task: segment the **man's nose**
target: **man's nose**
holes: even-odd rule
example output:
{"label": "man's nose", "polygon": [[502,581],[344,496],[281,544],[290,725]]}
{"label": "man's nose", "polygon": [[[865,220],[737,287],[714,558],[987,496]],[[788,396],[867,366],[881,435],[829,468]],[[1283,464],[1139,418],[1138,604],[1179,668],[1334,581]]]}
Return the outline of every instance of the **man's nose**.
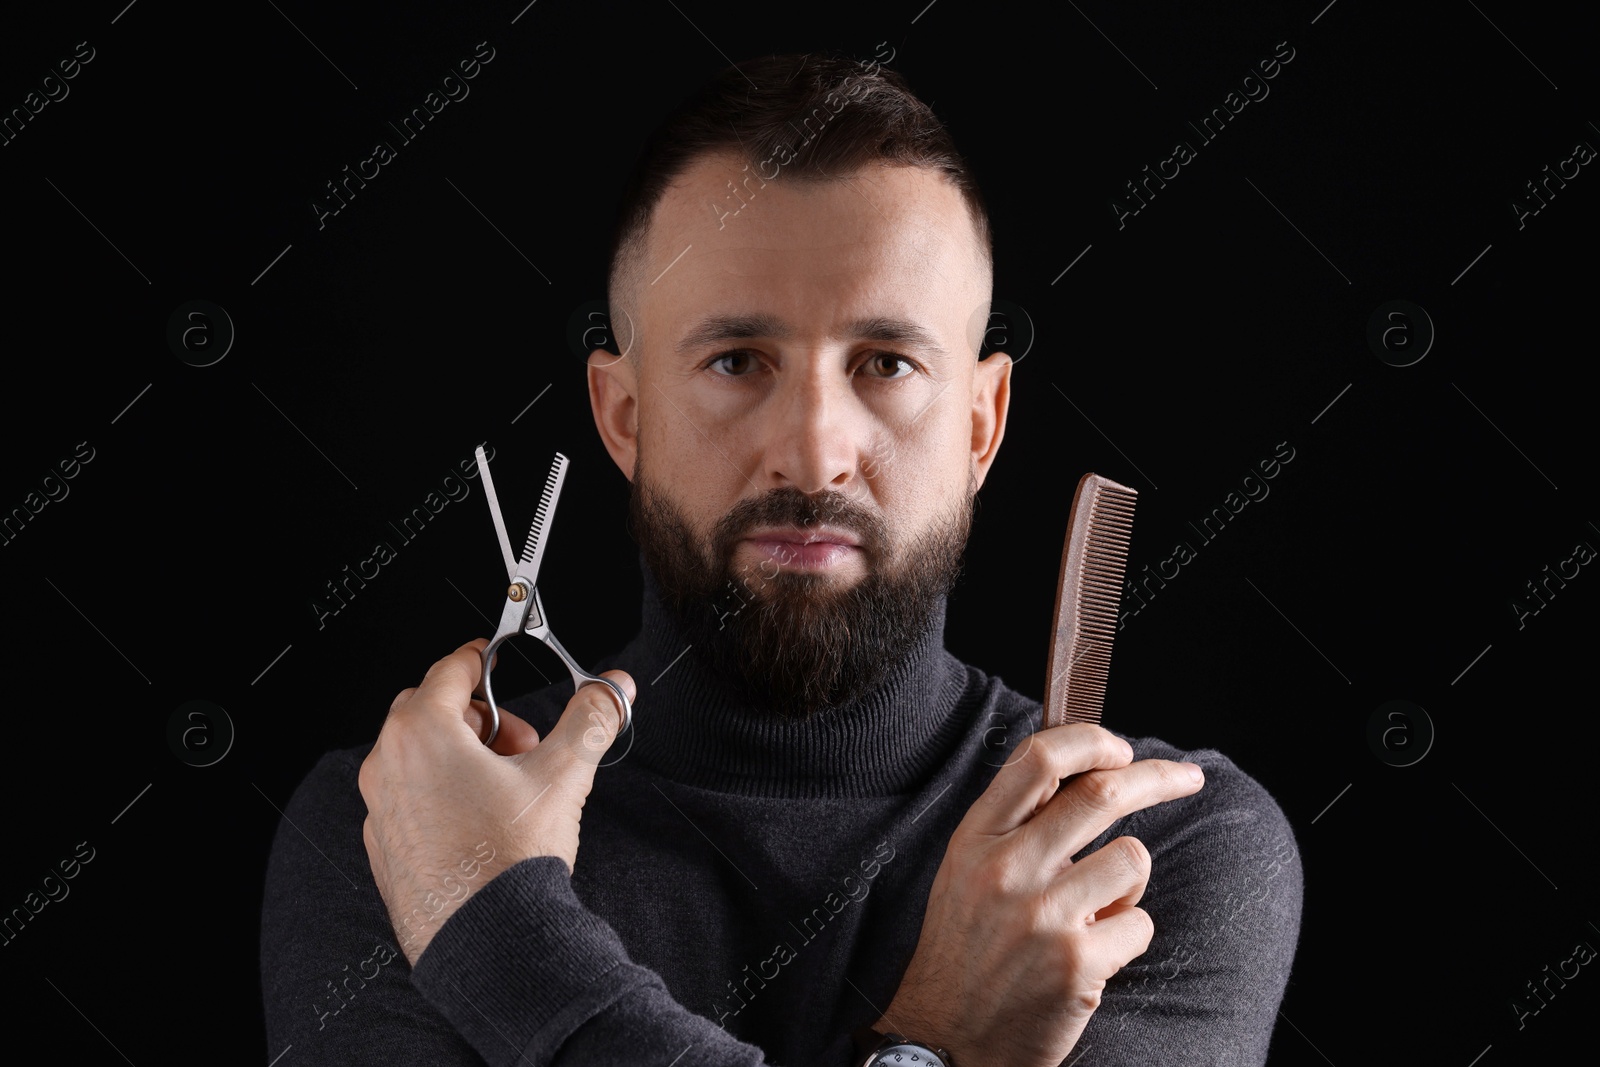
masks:
{"label": "man's nose", "polygon": [[765,474],[770,484],[793,487],[809,495],[828,489],[845,490],[856,475],[860,450],[856,444],[865,414],[847,376],[841,370],[821,371],[814,364],[803,371],[785,376],[766,424]]}

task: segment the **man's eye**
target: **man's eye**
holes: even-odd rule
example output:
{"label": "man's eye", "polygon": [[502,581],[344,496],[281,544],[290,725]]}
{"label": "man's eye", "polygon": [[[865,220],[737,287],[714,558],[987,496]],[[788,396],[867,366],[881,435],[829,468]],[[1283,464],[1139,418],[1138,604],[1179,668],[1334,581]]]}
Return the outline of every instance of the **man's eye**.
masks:
{"label": "man's eye", "polygon": [[906,358],[893,353],[884,352],[872,355],[865,365],[872,372],[872,376],[888,379],[894,379],[904,377],[910,374],[914,368],[913,364]]}
{"label": "man's eye", "polygon": [[724,372],[725,376],[742,376],[755,366],[755,361],[752,353],[742,350],[738,350],[720,354],[708,362],[707,367],[714,367],[725,362],[729,364]]}

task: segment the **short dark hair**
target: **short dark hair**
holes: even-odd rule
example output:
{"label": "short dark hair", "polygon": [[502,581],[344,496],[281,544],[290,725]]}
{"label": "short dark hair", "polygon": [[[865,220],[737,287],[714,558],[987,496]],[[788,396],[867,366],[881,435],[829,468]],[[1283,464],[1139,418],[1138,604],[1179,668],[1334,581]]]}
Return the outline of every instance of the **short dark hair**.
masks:
{"label": "short dark hair", "polygon": [[944,125],[894,70],[834,54],[793,54],[756,58],[726,68],[666,118],[647,139],[624,189],[610,245],[608,285],[614,310],[626,258],[641,253],[653,212],[672,182],[703,156],[729,151],[741,155],[760,178],[772,179],[758,169],[782,160],[779,180],[819,182],[844,178],[870,163],[937,169],[964,198],[987,267],[994,268],[988,210],[973,175]]}

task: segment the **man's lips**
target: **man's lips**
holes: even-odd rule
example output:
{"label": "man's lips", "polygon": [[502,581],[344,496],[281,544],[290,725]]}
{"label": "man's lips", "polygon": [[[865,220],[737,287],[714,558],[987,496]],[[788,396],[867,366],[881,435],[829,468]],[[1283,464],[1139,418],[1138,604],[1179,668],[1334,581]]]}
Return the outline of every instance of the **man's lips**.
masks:
{"label": "man's lips", "polygon": [[819,527],[804,529],[793,527],[765,527],[746,535],[745,539],[751,541],[799,545],[818,544],[833,544],[859,548],[859,539],[847,530],[831,527]]}
{"label": "man's lips", "polygon": [[846,530],[828,527],[805,529],[790,527],[768,527],[753,532],[744,539],[782,566],[803,568],[818,567],[826,568],[839,564],[860,551],[858,539]]}

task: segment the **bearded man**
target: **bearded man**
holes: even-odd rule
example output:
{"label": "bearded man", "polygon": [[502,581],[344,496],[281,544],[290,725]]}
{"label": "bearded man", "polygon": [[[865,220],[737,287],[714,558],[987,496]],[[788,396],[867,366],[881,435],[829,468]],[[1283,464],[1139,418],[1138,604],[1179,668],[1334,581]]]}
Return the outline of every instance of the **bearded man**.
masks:
{"label": "bearded man", "polygon": [[954,1064],[958,1067],[1263,1063],[1298,938],[1303,883],[1292,831],[1272,796],[1224,756],[1081,724],[1039,730],[1040,705],[944,649],[944,619],[980,489],[1000,450],[1010,400],[1010,357],[980,350],[994,276],[987,211],[970,173],[934,114],[888,69],[818,56],[773,56],[732,67],[673,115],[647,144],[618,213],[608,290],[617,349],[591,352],[587,373],[595,427],[629,485],[645,583],[641,632],[601,667],[637,703],[627,733],[609,687],[554,685],[510,702],[489,748],[477,639],[434,664],[419,687],[400,693],[375,744],[326,755],[294,795],[275,844],[264,907],[262,975],[272,1047],[293,1046],[294,1063],[785,1065]]}

